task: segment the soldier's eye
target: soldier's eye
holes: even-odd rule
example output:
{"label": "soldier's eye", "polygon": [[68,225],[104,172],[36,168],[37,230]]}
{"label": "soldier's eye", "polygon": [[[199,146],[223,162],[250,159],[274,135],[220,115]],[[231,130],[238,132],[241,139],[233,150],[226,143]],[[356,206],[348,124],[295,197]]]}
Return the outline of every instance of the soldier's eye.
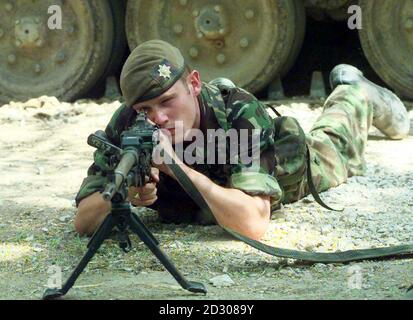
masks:
{"label": "soldier's eye", "polygon": [[169,98],[162,101],[163,106],[164,105],[166,105],[172,102],[173,100],[173,98]]}

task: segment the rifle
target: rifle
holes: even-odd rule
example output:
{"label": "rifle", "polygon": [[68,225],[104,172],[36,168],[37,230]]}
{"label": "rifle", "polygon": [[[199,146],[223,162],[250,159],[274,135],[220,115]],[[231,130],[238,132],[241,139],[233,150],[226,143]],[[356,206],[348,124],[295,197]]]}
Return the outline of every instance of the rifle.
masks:
{"label": "rifle", "polygon": [[62,288],[50,288],[45,291],[42,299],[55,299],[63,296],[68,292],[101,245],[109,236],[114,228],[118,228],[118,239],[120,248],[125,252],[129,252],[131,248],[131,243],[128,235],[129,231],[134,232],[151,251],[184,289],[196,293],[207,293],[205,286],[201,283],[186,280],[166,255],[159,247],[159,242],[136,214],[132,212],[130,203],[127,199],[128,188],[132,186],[140,187],[145,185],[145,178],[150,177],[152,152],[158,141],[157,136],[158,128],[147,121],[146,113],[138,113],[134,124],[121,134],[121,148],[110,143],[103,131],[99,131],[89,136],[88,144],[98,149],[109,157],[109,169],[106,173],[110,181],[105,187],[102,196],[105,201],[111,201],[112,207],[111,211],[93,235],[87,246],[88,250]]}

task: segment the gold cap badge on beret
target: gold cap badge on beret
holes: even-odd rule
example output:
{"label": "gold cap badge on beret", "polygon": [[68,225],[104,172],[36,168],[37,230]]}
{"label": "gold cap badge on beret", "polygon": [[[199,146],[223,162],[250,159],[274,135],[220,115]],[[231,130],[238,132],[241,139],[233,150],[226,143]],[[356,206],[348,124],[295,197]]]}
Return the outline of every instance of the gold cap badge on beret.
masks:
{"label": "gold cap badge on beret", "polygon": [[184,72],[185,68],[185,64],[184,59],[179,49],[164,41],[160,40],[151,40],[143,43],[133,50],[124,65],[120,79],[120,86],[127,106],[132,106],[137,103],[146,101],[154,98],[162,94],[168,90],[180,79]]}
{"label": "gold cap badge on beret", "polygon": [[158,71],[160,76],[165,78],[166,79],[170,79],[171,75],[171,67],[164,64],[163,65],[159,65],[159,67]]}

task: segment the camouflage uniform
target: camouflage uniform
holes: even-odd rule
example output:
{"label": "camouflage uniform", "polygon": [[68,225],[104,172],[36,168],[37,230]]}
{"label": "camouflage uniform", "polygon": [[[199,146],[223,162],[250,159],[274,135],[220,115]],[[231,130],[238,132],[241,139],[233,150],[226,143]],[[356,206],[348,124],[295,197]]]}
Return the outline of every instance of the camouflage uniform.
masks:
{"label": "camouflage uniform", "polygon": [[[366,168],[364,156],[364,152],[368,137],[368,132],[373,120],[373,107],[361,90],[358,85],[342,85],[337,87],[324,104],[324,111],[305,138],[311,154],[311,170],[314,183],[318,192],[325,191],[346,181],[348,177],[364,174]],[[282,185],[284,192],[283,204],[296,201],[309,194],[309,190],[306,175],[301,173],[305,167],[305,157],[297,157],[293,170],[287,172],[286,180],[298,172],[301,178],[291,183],[286,183]],[[295,127],[291,132],[298,131]],[[286,165],[287,171],[290,166]]]}
{"label": "camouflage uniform", "polygon": [[[318,191],[323,191],[345,182],[348,176],[362,174],[365,168],[363,154],[369,127],[372,121],[372,108],[364,98],[357,86],[339,86],[325,103],[323,115],[316,122],[309,134],[305,135],[295,118],[287,117],[272,119],[266,111],[266,106],[249,93],[239,88],[230,89],[224,94],[214,85],[204,84],[199,99],[201,111],[201,128],[207,140],[207,129],[260,129],[260,163],[249,166],[241,163],[233,164],[196,164],[192,166],[195,170],[204,174],[219,185],[242,190],[250,195],[267,195],[271,197],[272,210],[276,209],[280,204],[296,201],[309,193],[306,175],[306,142],[310,149],[313,179]],[[158,189],[158,199],[152,207],[157,210],[163,222],[185,222],[196,221],[202,223],[210,223],[214,221],[214,217],[205,217],[194,202],[186,194],[176,181],[161,173]],[[102,191],[106,179],[101,170],[107,163],[106,157],[96,150],[94,164],[88,169],[88,176],[84,181],[76,198],[77,204],[82,199],[95,192]],[[121,133],[127,126],[134,113],[130,107],[122,106],[115,113],[106,129],[106,134],[114,144],[119,145]],[[206,159],[207,149],[204,153]]]}

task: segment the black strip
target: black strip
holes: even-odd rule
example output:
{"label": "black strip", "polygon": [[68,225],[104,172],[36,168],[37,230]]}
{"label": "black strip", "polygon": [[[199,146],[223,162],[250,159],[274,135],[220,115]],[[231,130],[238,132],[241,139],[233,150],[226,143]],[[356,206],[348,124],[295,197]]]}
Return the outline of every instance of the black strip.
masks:
{"label": "black strip", "polygon": [[282,117],[282,115],[277,111],[273,105],[271,105],[267,104],[267,108],[268,106],[278,117]]}
{"label": "black strip", "polygon": [[331,207],[324,203],[322,199],[321,199],[315,186],[314,183],[312,176],[311,169],[311,164],[310,151],[308,146],[306,144],[307,150],[307,181],[309,188],[310,191],[316,202],[323,207],[329,210],[340,212],[344,211],[344,208],[339,210],[331,208]]}
{"label": "black strip", "polygon": [[[224,231],[225,230],[236,238],[261,251],[273,256],[296,259],[302,261],[328,263],[345,263],[353,261],[371,260],[406,257],[413,257],[413,244],[358,250],[353,250],[342,252],[322,253],[312,252],[308,252],[272,247],[258,241],[249,238],[227,228],[223,227]],[[199,191],[198,191],[193,183],[181,168],[174,161],[172,165],[168,165],[183,188],[193,200],[197,203],[201,210],[209,214],[213,214],[207,203]]]}

